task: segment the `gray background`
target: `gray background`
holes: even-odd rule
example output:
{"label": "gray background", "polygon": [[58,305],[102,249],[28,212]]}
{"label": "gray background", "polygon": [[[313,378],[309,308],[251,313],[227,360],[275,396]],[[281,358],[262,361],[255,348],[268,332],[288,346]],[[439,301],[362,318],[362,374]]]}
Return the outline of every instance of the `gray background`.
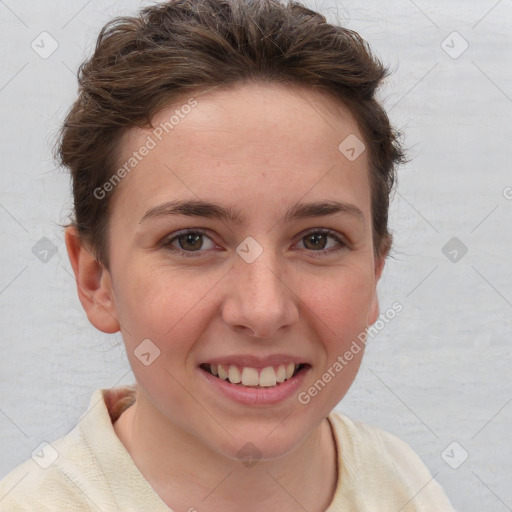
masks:
{"label": "gray background", "polygon": [[[405,309],[371,341],[359,376],[338,409],[354,418],[383,428],[411,443],[459,510],[512,511],[512,437],[505,432],[512,419],[512,392],[510,351],[512,294],[511,250],[512,190],[512,47],[512,0],[453,1],[399,0],[391,2],[352,0],[339,3],[320,1],[308,5],[360,32],[394,73],[380,93],[393,123],[405,132],[412,162],[402,168],[390,215],[396,244],[379,287],[382,313],[397,300]],[[0,362],[0,478],[28,457],[41,442],[55,440],[73,428],[95,389],[125,384],[133,381],[120,335],[104,335],[90,326],[78,300],[59,224],[66,222],[71,203],[69,177],[52,160],[51,149],[59,124],[76,95],[76,69],[93,48],[99,29],[114,15],[135,13],[140,1],[0,0],[0,35],[2,50],[0,81],[1,136],[0,141],[0,226],[2,241],[0,264],[1,357]],[[33,41],[48,52],[52,41],[40,42],[44,30],[59,43],[56,52],[44,59],[30,47]],[[454,237],[458,238],[446,250],[442,248]]]}

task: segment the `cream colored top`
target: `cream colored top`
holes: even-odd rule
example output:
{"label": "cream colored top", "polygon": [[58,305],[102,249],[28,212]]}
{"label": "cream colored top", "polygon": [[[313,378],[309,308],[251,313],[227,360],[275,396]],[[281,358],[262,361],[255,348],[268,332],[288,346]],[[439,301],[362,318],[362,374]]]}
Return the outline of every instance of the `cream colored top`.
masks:
{"label": "cream colored top", "polygon": [[[113,412],[116,401],[129,395],[127,388],[99,389],[93,393],[88,409],[69,433],[54,442],[44,445],[27,461],[18,466],[0,482],[0,512],[73,512],[77,511],[112,512],[172,512],[160,498],[140,472],[113,429],[116,413]],[[329,415],[337,446],[339,477],[334,498],[326,512],[454,512],[440,485],[436,482],[410,446],[389,433],[373,427],[355,422],[335,411]]]}

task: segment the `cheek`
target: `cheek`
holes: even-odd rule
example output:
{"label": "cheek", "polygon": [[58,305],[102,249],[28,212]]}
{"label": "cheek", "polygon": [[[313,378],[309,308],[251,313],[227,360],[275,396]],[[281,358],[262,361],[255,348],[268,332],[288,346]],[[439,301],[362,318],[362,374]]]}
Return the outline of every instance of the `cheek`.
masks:
{"label": "cheek", "polygon": [[[212,286],[209,279],[203,276],[192,282],[188,272],[168,269],[154,271],[148,266],[142,273],[130,272],[131,279],[126,279],[116,291],[119,295],[118,314],[122,329],[122,334],[127,354],[137,382],[146,390],[159,393],[166,390],[159,398],[163,409],[176,408],[186,410],[190,405],[179,383],[185,382],[193,368],[193,347],[208,321],[205,297]],[[145,360],[143,355],[149,353]]]}
{"label": "cheek", "polygon": [[354,266],[338,270],[335,278],[326,279],[307,294],[305,313],[308,322],[312,325],[320,347],[315,372],[299,397],[300,403],[315,408],[317,416],[326,416],[341,401],[352,385],[360,367],[364,352],[365,344],[361,336],[368,324],[368,314],[373,296],[373,280],[367,270]]}
{"label": "cheek", "polygon": [[336,339],[341,341],[358,333],[367,326],[368,315],[373,295],[373,281],[367,272],[353,267],[344,269],[340,269],[336,276],[318,283],[314,287],[310,286],[305,297],[307,297],[306,304],[323,323],[328,334],[327,338],[332,338],[334,343]]}
{"label": "cheek", "polygon": [[[123,336],[126,346],[133,351],[144,339],[151,339],[168,354],[172,354],[181,364],[185,364],[186,350],[201,334],[211,321],[221,313],[218,309],[222,302],[218,297],[219,290],[229,286],[224,279],[226,270],[214,270],[198,273],[197,269],[190,269],[156,265],[142,258],[138,261],[116,266],[122,271],[116,276],[115,291],[117,314],[122,327]],[[374,290],[374,283],[368,262],[360,258],[338,268],[312,272],[297,268],[287,272],[285,278],[294,292],[289,300],[296,301],[296,307],[302,309],[300,323],[304,321],[313,325],[325,345],[341,350],[345,344],[367,327],[368,314]]]}
{"label": "cheek", "polygon": [[137,345],[142,339],[150,338],[167,351],[179,352],[180,347],[194,337],[194,332],[202,327],[199,318],[206,318],[205,299],[210,289],[215,285],[216,280],[204,275],[195,277],[182,269],[161,268],[157,269],[142,265],[141,272],[133,271],[126,274],[131,276],[124,280],[116,290],[118,315],[120,322],[124,329],[123,337],[130,346]]}

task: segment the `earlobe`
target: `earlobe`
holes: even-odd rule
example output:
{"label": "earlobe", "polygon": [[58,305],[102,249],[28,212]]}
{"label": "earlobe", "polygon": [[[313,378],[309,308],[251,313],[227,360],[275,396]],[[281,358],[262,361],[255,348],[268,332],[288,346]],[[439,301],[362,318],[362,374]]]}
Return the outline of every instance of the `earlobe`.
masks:
{"label": "earlobe", "polygon": [[114,303],[110,274],[96,259],[80,238],[75,227],[68,227],[65,231],[65,238],[66,246],[71,265],[74,271],[79,299],[85,311],[90,322],[99,330],[106,333],[114,333],[120,330]]}
{"label": "earlobe", "polygon": [[381,255],[376,258],[375,263],[375,279],[376,285],[379,280],[380,280],[382,273],[384,269],[386,256],[385,255]]}
{"label": "earlobe", "polygon": [[376,322],[378,318],[380,313],[379,300],[378,301],[377,286],[378,282],[382,274],[384,268],[386,255],[381,255],[376,258],[375,263],[375,287],[369,311],[368,325],[372,325]]}
{"label": "earlobe", "polygon": [[377,294],[377,290],[375,288],[373,295],[372,300],[369,311],[368,320],[368,325],[373,325],[377,320],[379,316],[380,310],[379,306],[379,302]]}

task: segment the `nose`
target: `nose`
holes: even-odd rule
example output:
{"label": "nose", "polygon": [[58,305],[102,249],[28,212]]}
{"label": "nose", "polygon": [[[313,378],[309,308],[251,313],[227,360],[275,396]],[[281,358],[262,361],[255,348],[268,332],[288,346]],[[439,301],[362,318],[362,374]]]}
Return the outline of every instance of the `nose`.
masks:
{"label": "nose", "polygon": [[222,314],[224,322],[235,330],[255,338],[272,338],[280,329],[284,329],[296,323],[299,317],[298,304],[298,298],[289,279],[284,275],[276,259],[269,255],[270,251],[266,251],[251,263],[245,262],[242,258],[238,258],[229,277],[228,293],[223,305]]}

